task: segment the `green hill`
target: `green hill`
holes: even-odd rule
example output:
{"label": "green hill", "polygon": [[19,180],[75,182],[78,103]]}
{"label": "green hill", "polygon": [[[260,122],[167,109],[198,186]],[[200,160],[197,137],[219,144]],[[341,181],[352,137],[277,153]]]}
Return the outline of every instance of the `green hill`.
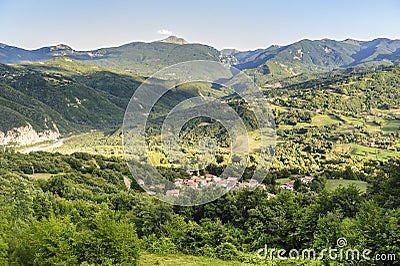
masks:
{"label": "green hill", "polygon": [[35,131],[40,132],[48,130],[63,134],[86,131],[92,129],[107,129],[119,127],[121,123],[126,105],[134,91],[139,85],[142,79],[136,76],[120,74],[112,71],[90,66],[65,58],[57,58],[44,63],[32,64],[18,66],[0,65],[0,112],[2,119],[0,123],[0,131],[6,133],[12,129],[23,127],[30,124]]}
{"label": "green hill", "polygon": [[[42,132],[46,130],[56,131],[62,135],[87,131],[94,129],[106,130],[115,129],[121,126],[126,107],[136,88],[143,82],[144,78],[131,74],[93,66],[65,57],[58,57],[48,61],[32,63],[16,66],[0,65],[0,103],[0,113],[2,117],[0,124],[0,130],[6,134],[9,130],[30,125],[36,132]],[[188,84],[169,92],[154,106],[155,114],[151,116],[157,121],[167,114],[170,109],[181,101],[202,94],[219,97],[228,93],[223,90],[212,88],[212,84]]]}
{"label": "green hill", "polygon": [[56,57],[67,57],[84,62],[88,64],[144,75],[149,75],[164,67],[181,62],[193,60],[206,60],[219,61],[219,51],[209,46],[200,44],[180,44],[160,41],[148,43],[140,42],[135,42],[123,45],[118,47],[104,48],[91,51],[77,51],[65,45],[60,45],[42,48],[35,50],[27,50],[2,44],[0,46],[0,63],[11,64],[18,64],[26,62],[44,61]]}

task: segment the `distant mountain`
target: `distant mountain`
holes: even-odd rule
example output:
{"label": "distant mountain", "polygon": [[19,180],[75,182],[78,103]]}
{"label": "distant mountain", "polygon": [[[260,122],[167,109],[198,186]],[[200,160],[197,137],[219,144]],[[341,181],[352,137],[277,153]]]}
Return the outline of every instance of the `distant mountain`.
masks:
{"label": "distant mountain", "polygon": [[360,41],[349,39],[342,41],[337,41],[328,39],[318,40],[304,40],[285,46],[271,46],[266,49],[259,49],[254,51],[234,52],[229,54],[235,57],[239,63],[235,65],[240,69],[256,69],[258,73],[275,75],[280,76],[290,75],[308,72],[312,72],[327,71],[335,69],[359,66],[378,65],[390,65],[400,63],[400,40],[392,40],[382,38],[369,41]]}
{"label": "distant mountain", "polygon": [[[137,74],[150,75],[162,68],[168,66],[181,62],[195,60],[206,60],[219,61],[219,51],[209,46],[198,44],[178,44],[163,42],[144,43],[136,42],[113,48],[106,48],[95,51],[95,53],[101,55],[94,58],[87,59],[82,60],[87,63],[103,67],[126,71]],[[76,58],[75,59],[80,60],[80,58]]]}
{"label": "distant mountain", "polygon": [[349,67],[371,65],[388,65],[400,63],[400,40],[393,40],[382,38],[369,41],[361,41],[349,39],[342,41],[337,41],[328,39],[318,40],[304,40],[285,46],[274,45],[267,48],[253,51],[239,51],[232,49],[227,49],[219,51],[209,46],[200,44],[190,44],[184,39],[174,36],[170,36],[165,39],[151,43],[133,42],[118,47],[104,48],[91,51],[77,51],[63,44],[32,50],[27,50],[16,47],[0,44],[0,63],[11,64],[18,64],[29,61],[42,61],[57,57],[64,56],[90,64],[102,67],[143,75],[149,75],[166,66],[185,61],[194,60],[211,60],[233,65],[241,69],[250,69],[259,74],[279,77],[308,72],[317,72]]}
{"label": "distant mountain", "polygon": [[73,49],[66,45],[61,44],[56,46],[44,47],[39,49],[33,50],[26,50],[21,48],[10,46],[4,44],[0,44],[0,63],[7,64],[18,64],[23,62],[32,61],[42,61],[50,59],[56,57],[61,56],[72,55],[76,52]]}
{"label": "distant mountain", "polygon": [[136,74],[149,75],[164,67],[181,62],[193,60],[207,60],[220,61],[220,55],[219,51],[209,46],[200,44],[189,44],[183,39],[175,36],[171,36],[163,40],[150,43],[138,42],[129,43],[118,47],[104,48],[91,51],[77,51],[63,44],[32,50],[27,50],[16,47],[9,46],[4,44],[0,45],[0,63],[9,64],[20,64],[24,62],[29,62],[44,61],[53,58],[63,56],[84,62],[88,64],[124,71]]}

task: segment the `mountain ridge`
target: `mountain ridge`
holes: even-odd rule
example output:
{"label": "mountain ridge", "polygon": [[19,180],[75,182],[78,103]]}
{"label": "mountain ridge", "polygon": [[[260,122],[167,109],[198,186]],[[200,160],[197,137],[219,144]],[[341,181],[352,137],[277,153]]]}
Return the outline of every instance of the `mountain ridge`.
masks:
{"label": "mountain ridge", "polygon": [[149,75],[162,68],[182,61],[199,60],[208,60],[219,61],[230,64],[242,70],[249,69],[265,75],[272,74],[282,76],[306,72],[325,71],[341,68],[351,67],[359,65],[396,64],[400,62],[400,39],[377,38],[369,41],[362,41],[349,38],[341,41],[329,39],[316,40],[304,39],[284,46],[272,45],[266,48],[246,51],[239,51],[235,49],[228,49],[218,50],[209,45],[190,43],[183,39],[175,36],[170,36],[165,39],[153,42],[132,42],[118,46],[84,51],[78,51],[65,44],[60,44],[29,50],[4,44],[0,44],[0,63],[9,64],[19,64],[26,62],[44,61],[56,57],[64,56],[97,66],[139,74]]}
{"label": "mountain ridge", "polygon": [[379,38],[369,41],[360,41],[349,39],[338,41],[328,39],[318,40],[314,40],[304,39],[289,45],[283,46],[271,46],[265,49],[259,49],[252,51],[246,51],[231,54],[240,62],[235,66],[241,69],[258,69],[259,73],[266,74],[272,73],[274,68],[273,63],[277,64],[281,69],[286,68],[292,71],[286,71],[286,75],[308,72],[328,71],[341,68],[369,65],[384,65],[400,63],[400,40],[392,40],[385,38]]}

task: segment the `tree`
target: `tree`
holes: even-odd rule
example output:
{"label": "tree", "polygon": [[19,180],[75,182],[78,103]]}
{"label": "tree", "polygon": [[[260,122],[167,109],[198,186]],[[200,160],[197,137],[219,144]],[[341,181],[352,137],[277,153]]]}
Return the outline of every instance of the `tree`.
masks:
{"label": "tree", "polygon": [[32,224],[27,227],[23,238],[19,240],[15,255],[20,264],[27,265],[75,265],[78,263],[78,259],[76,251],[77,237],[75,225],[72,223],[68,217],[62,219],[60,218],[51,217],[42,219],[40,222],[35,220]]}
{"label": "tree", "polygon": [[102,204],[100,211],[95,214],[94,217],[86,218],[79,224],[78,239],[77,247],[78,257],[80,262],[86,262],[92,264],[105,264],[110,263],[113,265],[136,265],[139,255],[138,240],[134,224],[123,218],[116,215],[113,211],[108,208],[106,204]]}
{"label": "tree", "polygon": [[316,250],[321,250],[332,246],[332,247],[336,245],[336,240],[341,237],[340,226],[343,218],[343,214],[337,210],[333,211],[335,212],[329,212],[324,216],[320,216],[317,223],[314,235],[314,239],[313,244]]}
{"label": "tree", "polygon": [[0,265],[7,265],[8,263],[8,254],[9,246],[6,240],[8,239],[10,227],[9,224],[9,211],[2,207],[4,206],[0,198]]}
{"label": "tree", "polygon": [[373,181],[372,193],[377,201],[383,206],[387,208],[394,209],[400,207],[400,160],[390,160],[384,168],[385,168],[380,177],[379,180]]}

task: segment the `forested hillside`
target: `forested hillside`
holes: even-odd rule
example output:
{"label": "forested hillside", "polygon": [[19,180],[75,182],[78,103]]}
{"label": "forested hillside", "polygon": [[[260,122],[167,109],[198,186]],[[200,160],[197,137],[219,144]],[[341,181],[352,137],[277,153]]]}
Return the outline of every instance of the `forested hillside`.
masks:
{"label": "forested hillside", "polygon": [[[1,99],[3,103],[1,107],[2,119],[0,131],[5,132],[15,127],[26,125],[27,122],[31,124],[35,130],[40,131],[46,128],[53,128],[55,124],[61,133],[77,132],[94,128],[110,128],[118,126],[122,118],[124,107],[120,102],[118,98],[100,89],[91,87],[72,76],[67,74],[63,69],[51,70],[55,67],[49,64],[47,68],[43,66],[41,70],[37,70],[34,66],[13,66],[1,65],[0,73],[1,77],[0,83],[1,89]],[[85,71],[87,76],[103,74],[103,80],[107,80],[108,71],[94,70],[93,72],[89,67]],[[129,77],[133,81],[128,85],[132,93],[137,86],[138,82],[134,77]],[[122,75],[116,75],[122,82],[128,78]],[[118,84],[118,80],[115,80],[115,84]],[[65,60],[63,59],[57,59],[56,61]]]}
{"label": "forested hillside", "polygon": [[117,47],[103,48],[91,51],[77,51],[66,45],[61,44],[55,46],[45,47],[35,50],[26,50],[21,48],[0,44],[0,63],[11,64],[20,64],[26,62],[46,61],[53,58],[62,57],[67,57],[88,64],[117,70],[135,74],[146,75],[150,75],[164,67],[181,62],[193,60],[206,60],[219,61],[220,54],[216,49],[206,45],[198,44],[181,44],[160,41],[151,43],[139,42],[133,42]]}
{"label": "forested hillside", "polygon": [[[261,189],[232,191],[216,201],[196,207],[179,207],[163,203],[141,191],[133,179],[131,191],[124,186],[123,177],[129,177],[129,172],[123,159],[78,153],[67,155],[56,153],[34,153],[24,155],[10,151],[0,152],[1,173],[0,178],[0,211],[2,221],[0,225],[0,260],[2,265],[98,265],[136,265],[150,253],[160,256],[173,256],[193,255],[232,261],[240,261],[245,265],[251,264],[270,265],[323,265],[327,261],[265,260],[257,259],[257,251],[265,245],[276,248],[314,248],[318,250],[335,245],[338,237],[346,237],[349,248],[372,249],[374,254],[380,253],[400,255],[398,242],[400,227],[399,196],[400,164],[399,160],[371,161],[365,169],[372,186],[364,194],[355,186],[337,188],[333,191],[322,190],[318,194],[312,191],[297,193],[282,191],[274,198],[268,199],[266,191]],[[367,261],[356,262],[371,265],[398,265],[398,260],[381,262],[375,260]]]}

